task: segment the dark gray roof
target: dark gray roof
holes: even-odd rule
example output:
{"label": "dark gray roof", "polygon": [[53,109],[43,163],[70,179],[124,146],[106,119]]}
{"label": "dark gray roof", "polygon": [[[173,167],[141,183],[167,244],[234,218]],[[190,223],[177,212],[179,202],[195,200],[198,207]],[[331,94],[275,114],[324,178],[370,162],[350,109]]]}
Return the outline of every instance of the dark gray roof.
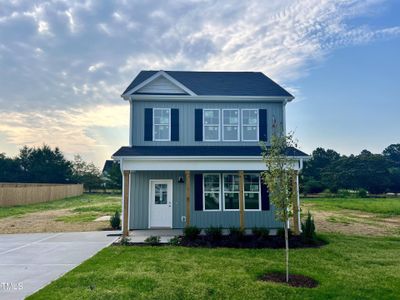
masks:
{"label": "dark gray roof", "polygon": [[[230,72],[186,71],[164,71],[169,75],[189,89],[198,95],[214,95],[237,96],[274,96],[293,97],[292,95],[268,77],[261,72]],[[159,71],[141,71],[123,93],[124,94],[141,83],[146,80]]]}
{"label": "dark gray roof", "polygon": [[119,162],[116,162],[112,160],[106,160],[104,165],[103,168],[102,173],[104,174],[106,172],[108,173],[110,171],[114,164],[119,164]]}
{"label": "dark gray roof", "polygon": [[[113,154],[114,157],[127,156],[261,156],[262,149],[258,146],[134,146],[132,147],[121,147],[117,152]],[[295,148],[291,147],[287,149],[287,156],[308,156],[307,154]]]}

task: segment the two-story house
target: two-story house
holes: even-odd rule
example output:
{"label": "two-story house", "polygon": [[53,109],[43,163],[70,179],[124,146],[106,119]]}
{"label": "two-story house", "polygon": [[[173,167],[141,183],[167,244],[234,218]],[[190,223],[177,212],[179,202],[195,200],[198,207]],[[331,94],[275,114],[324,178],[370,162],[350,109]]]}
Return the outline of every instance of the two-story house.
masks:
{"label": "two-story house", "polygon": [[[201,228],[212,226],[251,228],[255,226],[273,228],[279,228],[283,225],[275,219],[274,208],[270,203],[267,189],[260,179],[260,172],[266,168],[262,160],[260,142],[269,143],[274,130],[285,130],[285,107],[294,97],[284,89],[261,72],[200,72],[178,71],[141,71],[123,93],[122,98],[130,102],[130,119],[129,146],[120,148],[113,156],[120,164],[123,175],[123,231],[125,235],[132,229],[167,228],[182,228],[188,225],[194,225]],[[288,154],[297,160],[296,169],[301,170],[303,160],[307,158],[306,154],[296,149],[288,149]],[[299,201],[297,196],[293,226],[298,229],[299,223]],[[298,177],[294,182],[298,187]]]}

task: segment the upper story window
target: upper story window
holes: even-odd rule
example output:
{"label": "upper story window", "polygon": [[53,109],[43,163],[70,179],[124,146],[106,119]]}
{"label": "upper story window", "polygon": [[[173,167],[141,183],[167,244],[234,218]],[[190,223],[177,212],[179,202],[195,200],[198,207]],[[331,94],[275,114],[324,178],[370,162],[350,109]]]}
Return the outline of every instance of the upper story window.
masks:
{"label": "upper story window", "polygon": [[204,109],[203,112],[203,131],[204,141],[219,141],[220,139],[220,114],[219,109]]}
{"label": "upper story window", "polygon": [[243,109],[242,112],[242,140],[245,141],[258,141],[258,135],[259,137],[258,130],[259,130],[258,126],[259,122],[258,121],[258,109]]}
{"label": "upper story window", "polygon": [[153,111],[153,140],[156,141],[170,141],[171,137],[171,110],[168,108],[154,108]]}
{"label": "upper story window", "polygon": [[239,141],[239,110],[237,109],[223,109],[222,112],[222,121],[223,119],[222,133],[223,141]]}

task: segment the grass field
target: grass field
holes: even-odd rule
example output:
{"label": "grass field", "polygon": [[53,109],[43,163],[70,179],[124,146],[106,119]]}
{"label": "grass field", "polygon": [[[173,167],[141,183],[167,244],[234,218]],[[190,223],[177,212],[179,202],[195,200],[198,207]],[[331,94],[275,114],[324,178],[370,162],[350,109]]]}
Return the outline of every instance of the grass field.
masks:
{"label": "grass field", "polygon": [[400,238],[378,237],[369,238],[329,234],[325,236],[331,243],[319,249],[299,249],[291,251],[291,272],[310,276],[319,281],[319,288],[309,289],[288,287],[282,284],[261,282],[256,279],[265,272],[283,270],[284,262],[284,250],[259,249],[255,250],[235,249],[212,249],[167,247],[140,247],[112,246],[105,249],[89,260],[32,296],[28,299],[325,299],[329,298],[350,299],[399,299],[400,291]]}
{"label": "grass field", "polygon": [[306,204],[310,204],[319,210],[332,211],[336,211],[345,209],[350,210],[355,210],[369,213],[373,213],[380,214],[386,216],[400,216],[400,198],[306,198],[301,201]]}
{"label": "grass field", "polygon": [[69,231],[82,231],[101,230],[107,228],[109,225],[107,221],[99,222],[94,222],[95,219],[102,216],[109,216],[115,213],[115,211],[121,211],[121,196],[117,195],[93,194],[85,194],[81,196],[63,199],[50,202],[1,208],[0,213],[0,233],[52,232]]}
{"label": "grass field", "polygon": [[120,209],[121,204],[119,195],[118,197],[101,194],[84,194],[80,196],[62,199],[54,201],[41,203],[8,207],[2,207],[0,211],[0,218],[22,215],[35,212],[42,211],[65,209],[70,209],[75,212],[113,212]]}

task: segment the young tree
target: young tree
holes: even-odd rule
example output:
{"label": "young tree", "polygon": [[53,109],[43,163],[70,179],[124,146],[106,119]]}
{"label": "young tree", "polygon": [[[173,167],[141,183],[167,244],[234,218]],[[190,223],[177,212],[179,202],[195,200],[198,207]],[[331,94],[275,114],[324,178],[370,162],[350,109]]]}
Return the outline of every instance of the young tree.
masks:
{"label": "young tree", "polygon": [[292,204],[292,193],[294,192],[291,183],[295,174],[294,166],[296,161],[288,156],[289,147],[296,147],[297,145],[293,137],[293,133],[289,133],[288,135],[278,134],[280,135],[273,134],[271,141],[271,146],[267,148],[265,144],[262,144],[263,152],[263,160],[266,165],[266,171],[262,172],[263,183],[267,185],[269,190],[270,200],[275,205],[275,210],[276,218],[284,224],[285,240],[286,277],[286,281],[289,282],[289,242],[288,225],[290,217],[293,215]]}

